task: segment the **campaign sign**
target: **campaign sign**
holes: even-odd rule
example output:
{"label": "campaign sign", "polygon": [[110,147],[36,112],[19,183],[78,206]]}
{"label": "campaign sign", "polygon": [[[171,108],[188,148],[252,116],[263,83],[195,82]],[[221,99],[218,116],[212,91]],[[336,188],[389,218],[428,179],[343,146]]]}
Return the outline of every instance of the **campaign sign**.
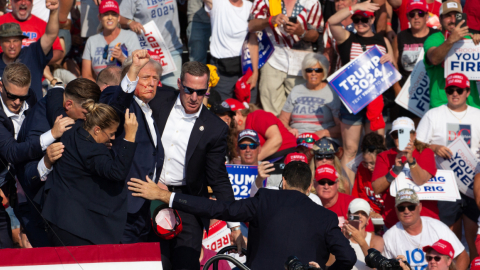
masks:
{"label": "campaign sign", "polygon": [[376,45],[371,48],[344,66],[328,78],[330,85],[336,92],[349,110],[356,114],[369,104],[373,100],[379,96],[395,83],[401,79],[401,74],[395,68],[392,63],[388,62],[384,64],[380,64],[380,59],[383,55]]}
{"label": "campaign sign", "polygon": [[444,74],[445,78],[449,75],[455,73],[462,73],[470,79],[468,80],[480,80],[480,46],[476,46],[470,38],[466,40],[461,40],[456,42],[452,47],[445,58],[444,67]]}
{"label": "campaign sign", "polygon": [[204,234],[202,242],[202,245],[209,250],[218,251],[223,248],[230,245],[231,242],[230,239],[231,230],[227,228],[227,222],[218,220],[215,224],[210,225],[208,235],[204,229]]}
{"label": "campaign sign", "polygon": [[151,56],[155,61],[159,62],[162,66],[162,76],[178,70],[168,48],[159,30],[154,21],[151,21],[144,25],[145,33],[138,35],[138,38],[142,49],[148,49]]}
{"label": "campaign sign", "polygon": [[395,180],[395,185],[396,191],[401,190],[405,188],[409,188],[415,190],[420,200],[452,201],[456,201],[456,200],[461,198],[459,192],[456,182],[454,173],[450,170],[437,170],[435,177],[431,178],[428,182],[420,186],[414,183],[411,178],[402,173],[403,179],[400,179],[398,176]]}
{"label": "campaign sign", "polygon": [[448,159],[445,159],[438,156],[436,157],[436,161],[438,166],[445,170],[452,170],[455,176],[457,183],[459,191],[470,198],[474,198],[473,189],[474,177],[476,173],[480,172],[479,164],[477,160],[466,143],[464,139],[460,136],[451,143],[448,147],[452,152],[453,154],[452,158]]}
{"label": "campaign sign", "polygon": [[234,194],[236,200],[242,199],[250,197],[251,186],[254,182],[256,178],[258,173],[257,166],[241,165],[226,165],[227,170]]}
{"label": "campaign sign", "polygon": [[[272,54],[274,50],[274,47],[272,43],[265,30],[256,32],[258,43],[259,58],[258,61],[258,70],[267,62],[269,58]],[[253,71],[251,58],[250,53],[248,46],[248,42],[250,34],[249,32],[246,37],[242,47],[241,58],[242,71],[244,75],[249,68]]]}
{"label": "campaign sign", "polygon": [[421,118],[429,109],[430,100],[429,85],[430,81],[423,61],[424,53],[422,48],[414,68],[395,100],[395,102],[404,108],[415,114]]}

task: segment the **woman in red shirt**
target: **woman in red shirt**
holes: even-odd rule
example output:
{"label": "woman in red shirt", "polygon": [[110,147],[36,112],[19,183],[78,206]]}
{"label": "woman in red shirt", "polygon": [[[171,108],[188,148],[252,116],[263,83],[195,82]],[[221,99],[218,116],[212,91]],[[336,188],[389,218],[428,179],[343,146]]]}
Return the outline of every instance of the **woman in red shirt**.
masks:
{"label": "woman in red shirt", "polygon": [[[423,185],[436,174],[437,170],[434,158],[434,153],[427,145],[416,140],[416,135],[414,123],[410,118],[404,117],[399,117],[393,123],[392,130],[390,134],[393,139],[396,147],[381,153],[377,156],[374,170],[372,176],[372,185],[373,189],[376,194],[381,194],[385,204],[383,216],[386,227],[389,228],[395,225],[398,221],[395,209],[395,198],[390,195],[390,184],[397,176],[401,172],[406,170],[412,180],[418,185]],[[438,214],[437,201],[432,201],[421,201],[423,206],[420,215],[439,219]],[[410,141],[403,152],[398,150],[399,142],[398,135],[398,129],[410,129]]]}
{"label": "woman in red shirt", "polygon": [[375,133],[369,133],[363,137],[361,146],[363,157],[362,163],[358,166],[352,192],[352,196],[366,200],[370,205],[371,209],[378,214],[382,213],[384,206],[384,202],[381,196],[375,193],[372,186],[372,172],[374,171],[377,155],[387,150],[384,144],[383,136]]}
{"label": "woman in red shirt", "polygon": [[258,158],[258,160],[272,160],[280,157],[284,157],[288,154],[294,152],[297,145],[295,136],[287,130],[281,121],[271,113],[260,109],[255,104],[240,103],[242,102],[232,99],[227,99],[226,101],[230,106],[232,110],[236,112],[234,117],[237,125],[238,133],[246,129],[251,129],[257,132],[260,140],[261,148]]}

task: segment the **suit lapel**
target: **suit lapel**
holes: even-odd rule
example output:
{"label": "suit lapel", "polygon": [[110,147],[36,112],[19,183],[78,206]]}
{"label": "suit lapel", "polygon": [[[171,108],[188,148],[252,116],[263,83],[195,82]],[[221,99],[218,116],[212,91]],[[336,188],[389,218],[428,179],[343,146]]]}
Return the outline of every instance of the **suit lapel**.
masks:
{"label": "suit lapel", "polygon": [[[148,121],[147,121],[145,113],[143,111],[136,101],[134,101],[136,108],[142,116],[142,118],[146,127],[148,136],[153,145],[155,145],[155,144],[152,137],[149,125],[148,126]],[[154,126],[155,129],[155,124]],[[137,113],[136,115],[138,115]],[[155,123],[155,121],[153,122]]]}
{"label": "suit lapel", "polygon": [[185,167],[189,166],[188,165],[189,159],[190,159],[198,144],[201,138],[206,131],[205,130],[205,124],[207,121],[206,112],[207,108],[202,104],[202,110],[199,117],[196,120],[190,136],[187,148],[185,163]]}
{"label": "suit lapel", "polygon": [[[3,105],[2,108],[0,111],[0,118],[2,123],[3,121],[4,125],[11,134],[14,135],[14,128],[12,120],[9,118],[8,118],[3,109]],[[0,105],[1,107],[1,103]]]}
{"label": "suit lapel", "polygon": [[159,132],[158,137],[160,140],[162,136],[169,116],[172,109],[178,96],[178,94],[166,100],[165,101],[162,105],[155,109],[154,112],[156,112],[157,117],[154,117],[155,121],[156,119],[157,128]]}

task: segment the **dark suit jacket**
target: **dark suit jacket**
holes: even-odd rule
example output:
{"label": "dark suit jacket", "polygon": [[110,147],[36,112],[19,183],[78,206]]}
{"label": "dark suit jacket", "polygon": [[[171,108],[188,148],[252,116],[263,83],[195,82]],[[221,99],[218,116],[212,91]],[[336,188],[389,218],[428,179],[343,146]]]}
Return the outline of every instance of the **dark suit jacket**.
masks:
{"label": "dark suit jacket", "polygon": [[[120,86],[112,86],[105,89],[100,96],[100,102],[108,104],[115,108],[121,120],[120,124],[116,133],[116,137],[112,149],[118,154],[120,150],[121,144],[125,137],[124,124],[124,117],[127,107],[131,113],[135,113],[138,124],[138,130],[136,136],[137,147],[135,153],[135,158],[128,174],[125,179],[127,181],[133,178],[141,179],[145,181],[147,174],[151,180],[156,182],[161,173],[163,162],[164,153],[159,134],[158,129],[156,129],[157,139],[157,147],[155,147],[144,113],[134,98],[134,93],[125,93]],[[128,213],[137,213],[146,200],[139,197],[133,197],[131,191],[128,191]],[[156,167],[156,178],[152,178]]]}
{"label": "dark suit jacket", "polygon": [[[202,105],[202,110],[193,127],[187,147],[185,165],[186,182],[189,194],[197,196],[208,197],[207,185],[211,187],[216,198],[223,201],[233,201],[234,197],[231,184],[229,180],[225,165],[226,148],[227,144],[226,141],[228,130],[228,126],[219,118]],[[164,130],[167,120],[180,92],[175,90],[165,89],[158,89],[155,97],[149,104],[153,111],[153,117],[158,125],[160,139],[164,132],[170,132]],[[203,224],[207,229],[209,226],[209,219],[202,219]]]}
{"label": "dark suit jacket", "polygon": [[132,164],[136,147],[136,143],[129,142],[123,139],[120,143],[119,151],[115,158],[109,149],[103,144],[96,143],[89,133],[83,129],[83,120],[78,120],[74,127],[63,134],[61,141],[65,146],[64,154],[56,163],[52,175],[55,181],[46,198],[42,213],[45,218],[60,228],[96,244],[119,244],[127,217],[127,188],[125,184],[125,180]]}
{"label": "dark suit jacket", "polygon": [[336,261],[329,269],[351,269],[357,260],[356,255],[354,251],[338,226],[338,218],[336,214],[315,203],[307,196],[297,191],[289,190],[278,190],[260,189],[254,197],[232,202],[213,201],[208,199],[182,194],[175,194],[172,208],[210,219],[216,219],[249,222],[249,239],[247,247],[247,267],[254,269],[281,269],[289,256],[295,255],[305,264],[311,261],[315,261],[324,269],[330,253],[335,255]]}

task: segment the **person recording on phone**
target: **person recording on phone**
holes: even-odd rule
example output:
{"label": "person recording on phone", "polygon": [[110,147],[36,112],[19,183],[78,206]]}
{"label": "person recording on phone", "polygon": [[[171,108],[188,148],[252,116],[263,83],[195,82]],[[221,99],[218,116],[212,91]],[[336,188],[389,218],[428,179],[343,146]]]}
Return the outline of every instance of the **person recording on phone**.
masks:
{"label": "person recording on phone", "polygon": [[[413,182],[419,186],[425,184],[430,178],[434,177],[437,171],[433,151],[425,144],[417,140],[414,123],[410,118],[404,117],[399,117],[393,123],[390,135],[394,141],[395,147],[379,154],[376,159],[375,168],[372,174],[372,186],[376,194],[382,194],[385,208],[382,215],[387,228],[393,227],[398,220],[394,210],[394,197],[390,196],[390,185],[395,178],[403,171]],[[422,201],[423,205],[421,215],[439,219],[438,213],[437,201]]]}
{"label": "person recording on phone", "polygon": [[[132,178],[128,185],[134,196],[142,197],[149,200],[158,200],[169,204],[172,208],[206,218],[236,221],[250,222],[246,265],[253,269],[283,269],[283,264],[289,256],[296,255],[303,263],[315,261],[324,269],[330,253],[336,257],[336,262],[328,269],[351,269],[356,261],[355,253],[342,233],[338,225],[338,219],[335,214],[318,205],[306,196],[311,186],[312,173],[307,163],[299,161],[292,161],[286,165],[283,174],[281,190],[260,189],[255,197],[231,202],[215,201],[204,198],[178,193],[174,193],[161,189],[153,182],[147,179],[148,182]],[[282,224],[277,226],[271,224]]]}

